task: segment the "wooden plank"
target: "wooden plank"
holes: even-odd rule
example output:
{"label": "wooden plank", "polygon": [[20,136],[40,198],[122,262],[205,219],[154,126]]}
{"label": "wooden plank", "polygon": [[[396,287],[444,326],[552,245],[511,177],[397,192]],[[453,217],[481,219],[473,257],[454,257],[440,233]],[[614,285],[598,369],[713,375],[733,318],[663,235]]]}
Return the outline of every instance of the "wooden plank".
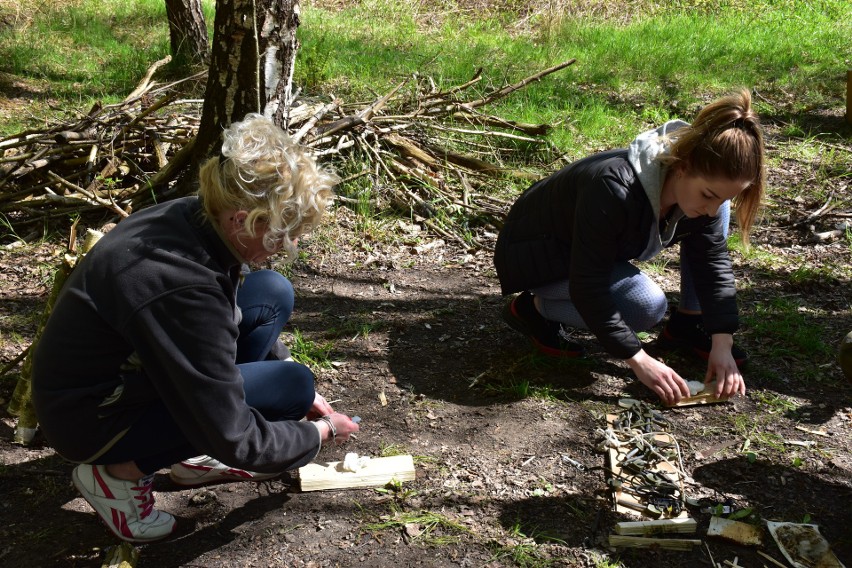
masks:
{"label": "wooden plank", "polygon": [[692,396],[681,399],[678,403],[672,404],[663,404],[668,408],[674,408],[701,405],[723,403],[728,401],[730,397],[716,397],[715,394],[716,382],[712,382],[706,385],[704,390]]}
{"label": "wooden plank", "polygon": [[626,522],[620,522],[615,525],[615,532],[620,535],[647,535],[673,533],[688,534],[692,534],[696,532],[697,528],[697,522],[691,518],[673,518],[648,521]]}
{"label": "wooden plank", "polygon": [[416,475],[412,455],[400,455],[380,458],[373,458],[358,472],[343,471],[342,462],[312,463],[298,469],[301,490],[305,492],[330,489],[338,489],[380,487],[394,480],[402,482],[415,480]]}
{"label": "wooden plank", "polygon": [[698,539],[657,538],[640,537],[631,536],[609,535],[609,545],[613,547],[634,548],[657,548],[669,550],[677,550],[686,551],[691,550],[694,546],[698,546],[702,544],[702,540]]}

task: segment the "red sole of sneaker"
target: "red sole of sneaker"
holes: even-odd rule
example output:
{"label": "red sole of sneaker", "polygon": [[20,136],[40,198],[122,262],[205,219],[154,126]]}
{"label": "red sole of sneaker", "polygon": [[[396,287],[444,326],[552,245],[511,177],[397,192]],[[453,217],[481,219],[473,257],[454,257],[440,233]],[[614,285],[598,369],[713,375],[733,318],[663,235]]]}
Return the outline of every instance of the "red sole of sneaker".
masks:
{"label": "red sole of sneaker", "polygon": [[563,358],[578,358],[584,355],[584,351],[571,351],[556,349],[542,344],[531,338],[530,339],[537,351],[550,357]]}

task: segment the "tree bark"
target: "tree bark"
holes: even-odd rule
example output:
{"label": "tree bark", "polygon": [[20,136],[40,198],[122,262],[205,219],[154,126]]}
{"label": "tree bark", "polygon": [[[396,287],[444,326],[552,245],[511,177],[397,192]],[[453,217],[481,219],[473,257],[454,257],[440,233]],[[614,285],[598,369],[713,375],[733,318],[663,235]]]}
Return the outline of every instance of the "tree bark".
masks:
{"label": "tree bark", "polygon": [[261,73],[264,106],[263,113],[284,129],[287,129],[287,112],[292,101],[292,80],[299,43],[296,34],[300,21],[300,9],[299,0],[257,0]]}
{"label": "tree bark", "polygon": [[299,0],[217,0],[210,68],[201,119],[188,168],[184,171],[177,190],[177,194],[187,194],[193,190],[198,168],[210,156],[218,152],[221,146],[221,132],[233,122],[241,120],[247,113],[258,112],[270,117],[282,128],[286,128],[285,119],[291,96],[291,83],[298,42],[295,35],[299,24]]}
{"label": "tree bark", "polygon": [[201,0],[166,0],[166,7],[170,33],[171,51],[173,58],[177,61],[187,61],[191,64],[207,63],[209,59],[208,34],[206,25],[201,7]]}

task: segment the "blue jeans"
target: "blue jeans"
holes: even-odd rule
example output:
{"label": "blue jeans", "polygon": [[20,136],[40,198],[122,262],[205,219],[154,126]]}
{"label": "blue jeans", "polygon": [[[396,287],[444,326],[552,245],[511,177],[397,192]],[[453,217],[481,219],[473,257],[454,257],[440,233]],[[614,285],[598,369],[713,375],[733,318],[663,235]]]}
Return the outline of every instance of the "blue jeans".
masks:
{"label": "blue jeans", "polygon": [[[237,294],[237,303],[243,313],[237,343],[237,365],[244,380],[244,388],[247,404],[257,410],[269,421],[298,420],[303,419],[312,406],[315,395],[313,374],[306,366],[290,361],[267,360],[270,351],[290,317],[294,303],[293,285],[281,274],[267,269],[247,274]],[[186,439],[162,401],[158,401],[150,406],[138,422],[107,452],[96,461],[100,464],[122,463],[133,460],[143,473],[149,474],[200,453]]]}

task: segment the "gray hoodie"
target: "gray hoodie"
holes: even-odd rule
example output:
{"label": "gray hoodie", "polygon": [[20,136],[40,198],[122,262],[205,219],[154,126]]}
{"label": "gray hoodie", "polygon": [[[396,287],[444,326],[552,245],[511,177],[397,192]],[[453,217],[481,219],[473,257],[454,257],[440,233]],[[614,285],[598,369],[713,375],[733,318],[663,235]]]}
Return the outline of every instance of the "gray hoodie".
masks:
{"label": "gray hoodie", "polygon": [[645,249],[637,260],[645,261],[654,257],[671,241],[678,222],[685,214],[676,205],[662,236],[659,231],[661,193],[666,174],[668,168],[660,163],[659,156],[668,152],[672,142],[671,133],[690,124],[680,120],[672,120],[655,129],[647,131],[637,136],[628,147],[628,161],[635,171],[653,209],[656,220],[654,234],[650,235],[649,241]]}

